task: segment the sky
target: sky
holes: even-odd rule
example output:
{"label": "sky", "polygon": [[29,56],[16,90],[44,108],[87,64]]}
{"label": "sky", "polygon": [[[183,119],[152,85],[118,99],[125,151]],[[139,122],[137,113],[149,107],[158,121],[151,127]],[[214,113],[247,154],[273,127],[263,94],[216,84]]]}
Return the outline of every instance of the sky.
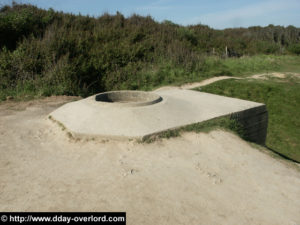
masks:
{"label": "sky", "polygon": [[[15,0],[15,2],[22,3],[29,3],[45,9],[52,8],[58,11],[62,11],[76,14],[81,13],[82,15],[99,16],[105,13],[115,14],[118,11],[127,17],[135,13],[141,15],[145,16],[149,15],[159,22],[168,20],[181,25],[204,24],[216,29],[220,29],[238,27],[261,26],[266,26],[270,24],[286,26],[292,25],[300,28],[300,0],[151,0],[61,0]],[[0,6],[7,4],[11,4],[13,0],[0,0]]]}

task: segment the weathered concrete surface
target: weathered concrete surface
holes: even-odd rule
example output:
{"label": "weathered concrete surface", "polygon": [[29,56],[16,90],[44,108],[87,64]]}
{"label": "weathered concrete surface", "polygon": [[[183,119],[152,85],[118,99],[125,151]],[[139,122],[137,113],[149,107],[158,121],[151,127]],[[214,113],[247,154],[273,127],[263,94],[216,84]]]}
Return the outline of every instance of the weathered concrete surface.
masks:
{"label": "weathered concrete surface", "polygon": [[76,137],[86,136],[91,137],[128,138],[137,138],[141,139],[149,135],[155,134],[163,131],[201,122],[222,116],[234,114],[239,115],[247,114],[247,110],[254,108],[259,111],[265,111],[265,106],[264,104],[226,97],[189,90],[170,89],[168,90],[160,90],[152,92],[162,97],[162,101],[151,105],[134,107],[130,106],[124,107],[119,107],[120,104],[100,102],[95,100],[95,95],[85,99],[75,102],[69,103],[59,108],[50,114],[53,119],[61,123]]}

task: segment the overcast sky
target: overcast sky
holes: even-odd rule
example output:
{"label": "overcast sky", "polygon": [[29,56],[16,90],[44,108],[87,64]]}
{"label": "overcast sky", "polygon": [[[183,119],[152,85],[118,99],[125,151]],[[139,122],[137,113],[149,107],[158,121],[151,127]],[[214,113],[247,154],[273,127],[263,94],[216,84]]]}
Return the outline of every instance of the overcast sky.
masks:
{"label": "overcast sky", "polygon": [[[142,15],[150,15],[157,21],[170,20],[175,23],[183,25],[196,24],[201,23],[219,29],[233,27],[266,26],[270,24],[287,26],[292,25],[300,28],[300,0],[152,0],[154,1],[146,0],[16,0],[16,2],[29,3],[45,9],[52,8],[59,11],[78,13],[85,15],[98,16],[106,12],[115,14],[117,10],[127,17],[134,13]],[[0,0],[0,5],[10,4],[13,0]]]}

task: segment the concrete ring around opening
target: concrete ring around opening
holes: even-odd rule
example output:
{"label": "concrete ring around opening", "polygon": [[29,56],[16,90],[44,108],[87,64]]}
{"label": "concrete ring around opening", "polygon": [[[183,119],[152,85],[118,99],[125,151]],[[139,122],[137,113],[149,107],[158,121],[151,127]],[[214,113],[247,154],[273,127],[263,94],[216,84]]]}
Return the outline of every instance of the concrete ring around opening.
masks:
{"label": "concrete ring around opening", "polygon": [[162,97],[160,95],[153,93],[141,91],[131,91],[125,90],[127,91],[114,91],[106,92],[95,95],[95,96],[94,100],[99,103],[111,105],[126,106],[145,106],[154,104],[162,101]]}

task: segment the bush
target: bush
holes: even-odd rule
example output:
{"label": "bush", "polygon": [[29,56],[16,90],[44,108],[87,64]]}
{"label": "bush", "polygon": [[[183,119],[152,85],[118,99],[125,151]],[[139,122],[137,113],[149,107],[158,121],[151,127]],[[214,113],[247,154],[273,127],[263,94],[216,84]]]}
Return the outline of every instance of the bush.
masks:
{"label": "bush", "polygon": [[288,50],[292,53],[299,55],[300,55],[300,44],[293,44],[289,46]]}
{"label": "bush", "polygon": [[[190,26],[184,27],[168,21],[157,23],[150,17],[143,17],[135,14],[128,18],[119,13],[115,15],[105,14],[97,18],[91,17],[39,9],[33,6],[24,4],[14,4],[10,6],[5,6],[0,9],[0,91],[7,93],[15,88],[29,90],[40,95],[61,94],[67,94],[87,96],[98,92],[116,89],[144,89],[148,90],[152,87],[167,84],[201,80],[207,77],[222,75],[236,75],[244,72],[265,70],[271,67],[266,61],[250,63],[251,59],[223,58],[226,45],[231,52],[231,56],[238,55],[263,53],[272,54],[279,54],[282,47],[290,46],[290,52],[298,54],[297,43],[299,28],[291,27],[286,28],[271,26],[260,28],[215,30],[203,25]],[[209,56],[214,48],[214,56]],[[26,85],[32,88],[23,88],[22,85]]]}

